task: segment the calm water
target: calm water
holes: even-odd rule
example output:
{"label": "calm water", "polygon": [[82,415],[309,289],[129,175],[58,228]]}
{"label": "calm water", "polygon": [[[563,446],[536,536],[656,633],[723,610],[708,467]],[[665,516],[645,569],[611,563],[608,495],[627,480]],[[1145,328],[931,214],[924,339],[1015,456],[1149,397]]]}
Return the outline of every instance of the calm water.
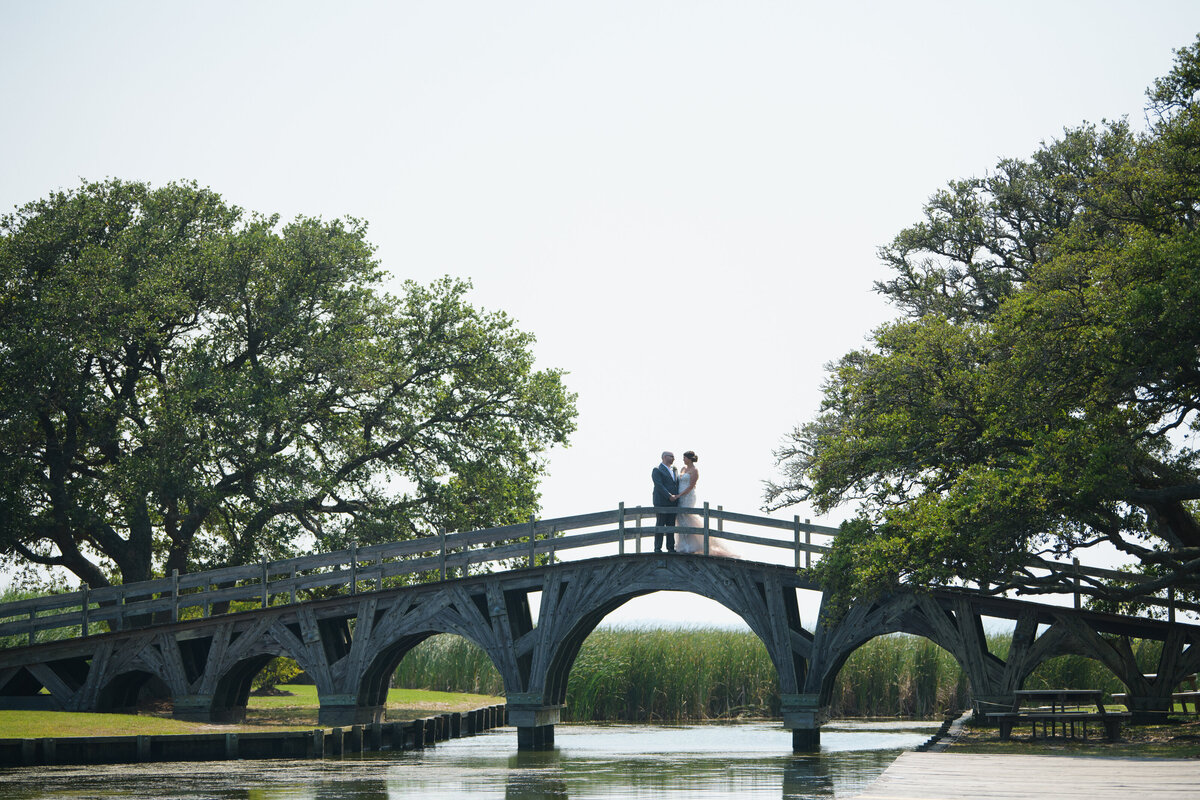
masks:
{"label": "calm water", "polygon": [[821,754],[792,755],[790,733],[774,725],[754,724],[688,726],[561,725],[556,728],[556,749],[547,752],[517,753],[514,729],[499,729],[476,737],[445,742],[418,753],[381,753],[318,761],[254,761],[12,769],[0,770],[0,798],[207,798],[261,800],[462,798],[581,799],[594,798],[840,798],[861,792],[903,751],[919,744],[930,736],[936,725],[856,723],[830,725],[823,730]]}

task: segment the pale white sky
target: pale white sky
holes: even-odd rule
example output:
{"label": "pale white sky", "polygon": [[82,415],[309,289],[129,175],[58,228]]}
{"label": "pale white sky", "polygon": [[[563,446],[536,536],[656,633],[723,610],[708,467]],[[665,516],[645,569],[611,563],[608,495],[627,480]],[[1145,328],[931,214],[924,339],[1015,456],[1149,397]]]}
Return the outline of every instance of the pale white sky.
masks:
{"label": "pale white sky", "polygon": [[[780,437],[816,412],[826,363],[861,344],[872,327],[895,315],[870,289],[885,274],[874,251],[919,217],[923,201],[948,180],[983,173],[1003,157],[1025,157],[1066,126],[1125,115],[1141,126],[1145,89],[1200,32],[1200,4],[1190,1],[1012,0],[1001,2],[493,2],[0,2],[0,210],[107,176],[155,183],[194,178],[238,205],[265,213],[364,217],[383,264],[397,278],[470,277],[475,305],[507,311],[536,336],[539,364],[566,369],[579,399],[579,429],[569,449],[552,452],[543,492],[544,517],[649,503],[649,473],[663,448],[700,453],[701,497],[739,512],[756,513]],[[654,618],[729,623],[724,610],[667,595],[626,606],[612,621]]]}

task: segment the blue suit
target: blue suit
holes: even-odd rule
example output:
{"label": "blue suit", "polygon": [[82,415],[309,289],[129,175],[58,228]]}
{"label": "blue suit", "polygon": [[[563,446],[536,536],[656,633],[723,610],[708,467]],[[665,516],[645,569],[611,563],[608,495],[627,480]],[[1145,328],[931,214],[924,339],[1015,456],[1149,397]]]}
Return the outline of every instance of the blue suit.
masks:
{"label": "blue suit", "polygon": [[[678,501],[670,496],[678,494],[678,477],[664,464],[660,463],[657,467],[652,470],[653,491],[652,502],[655,507],[677,507]],[[656,526],[663,526],[674,527],[676,520],[676,515],[672,513],[656,513]],[[665,534],[668,552],[675,552],[675,540],[673,531]],[[660,532],[655,532],[655,552],[661,552],[664,534]]]}

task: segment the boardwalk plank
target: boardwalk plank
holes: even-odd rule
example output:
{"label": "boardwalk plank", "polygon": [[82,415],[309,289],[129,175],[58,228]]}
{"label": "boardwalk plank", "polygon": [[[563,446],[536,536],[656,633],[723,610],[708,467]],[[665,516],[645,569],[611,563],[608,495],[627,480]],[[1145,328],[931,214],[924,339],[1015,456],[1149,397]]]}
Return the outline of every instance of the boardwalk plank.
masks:
{"label": "boardwalk plank", "polygon": [[1156,800],[1192,800],[1200,794],[1200,762],[1194,760],[1111,758],[1076,756],[1051,756],[911,752],[902,754],[873,784],[853,800],[1020,800],[1024,798],[1053,798],[1057,800],[1128,800],[1132,797],[1152,797]]}

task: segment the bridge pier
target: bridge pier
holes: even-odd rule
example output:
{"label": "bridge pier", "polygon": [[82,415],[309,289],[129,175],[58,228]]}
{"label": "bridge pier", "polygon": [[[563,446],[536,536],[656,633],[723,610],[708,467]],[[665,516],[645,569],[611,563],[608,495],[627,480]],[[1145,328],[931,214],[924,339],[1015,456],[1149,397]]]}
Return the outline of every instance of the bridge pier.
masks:
{"label": "bridge pier", "polygon": [[214,722],[213,715],[213,694],[194,694],[192,695],[176,695],[173,699],[173,707],[172,716],[177,719],[198,722]]}
{"label": "bridge pier", "polygon": [[1169,696],[1165,697],[1157,696],[1135,696],[1127,695],[1123,701],[1132,716],[1130,720],[1131,724],[1162,724],[1173,707],[1173,698]]}
{"label": "bridge pier", "polygon": [[325,727],[344,727],[380,723],[384,721],[385,705],[371,706],[358,705],[358,695],[329,695],[319,697],[318,723]]}
{"label": "bridge pier", "polygon": [[792,694],[786,693],[781,695],[781,710],[784,727],[792,730],[793,752],[816,752],[820,750],[820,721],[822,717],[818,694]]}
{"label": "bridge pier", "polygon": [[518,751],[543,750],[551,749],[554,745],[554,727],[560,720],[560,711],[563,705],[549,705],[538,702],[520,702],[520,695],[513,695],[508,698],[507,707],[508,724],[517,727]]}

